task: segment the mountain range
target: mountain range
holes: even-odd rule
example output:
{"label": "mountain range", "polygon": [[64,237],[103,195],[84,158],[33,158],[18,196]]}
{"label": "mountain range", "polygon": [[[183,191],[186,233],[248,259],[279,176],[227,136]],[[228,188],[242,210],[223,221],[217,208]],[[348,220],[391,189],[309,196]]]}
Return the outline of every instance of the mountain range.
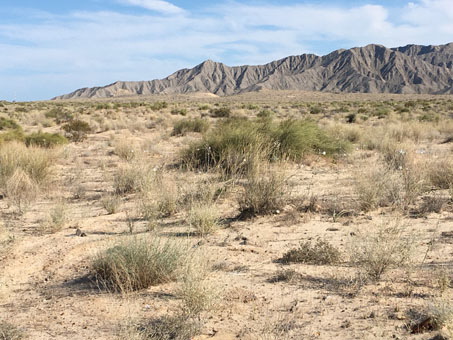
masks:
{"label": "mountain range", "polygon": [[316,91],[340,93],[388,93],[417,94],[453,94],[453,43],[434,46],[409,45],[395,48],[387,48],[381,45],[370,44],[364,47],[337,50],[325,56],[319,56],[312,54],[304,54],[297,56],[291,56],[259,66],[240,66],[230,67],[225,64],[208,60],[191,69],[182,69],[163,79],[147,81],[119,81],[103,87],[83,88],[53,99],[102,98],[163,94],[183,94],[197,92],[210,93],[221,96],[225,96],[261,90],[287,90]]}

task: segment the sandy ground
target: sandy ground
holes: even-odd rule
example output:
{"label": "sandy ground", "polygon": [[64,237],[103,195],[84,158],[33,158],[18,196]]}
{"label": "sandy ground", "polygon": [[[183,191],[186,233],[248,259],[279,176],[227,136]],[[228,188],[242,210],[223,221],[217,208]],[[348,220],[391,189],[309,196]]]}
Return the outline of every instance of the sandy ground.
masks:
{"label": "sandy ground", "polygon": [[[197,339],[430,339],[437,333],[431,332],[412,335],[406,327],[437,298],[439,273],[445,271],[450,278],[453,273],[453,229],[451,202],[439,213],[431,213],[420,218],[398,217],[409,233],[417,235],[416,266],[411,269],[410,280],[404,270],[391,270],[377,283],[359,284],[356,279],[357,270],[346,261],[330,266],[297,264],[283,265],[276,261],[287,251],[303,241],[325,239],[346,253],[356,234],[391,223],[400,215],[388,208],[334,218],[326,213],[297,211],[291,204],[275,214],[244,221],[234,220],[239,208],[231,193],[218,202],[222,216],[227,220],[219,231],[203,240],[201,248],[214,267],[208,279],[218,291],[218,305],[208,313],[203,331]],[[168,164],[188,141],[199,138],[196,133],[185,137],[170,137],[171,127],[157,122],[155,127],[132,131],[121,129],[90,134],[84,142],[67,145],[55,167],[55,179],[47,191],[22,215],[14,214],[14,207],[9,207],[6,199],[0,200],[1,225],[0,270],[0,320],[5,320],[24,330],[30,339],[116,339],[121,326],[176,312],[179,300],[174,293],[176,283],[164,284],[125,296],[103,291],[90,281],[89,270],[93,255],[119,239],[129,237],[126,211],[133,211],[134,197],[126,197],[119,212],[109,216],[101,204],[101,197],[112,190],[111,175],[121,160],[113,152],[112,137],[126,137],[148,147],[148,160],[153,164]],[[375,152],[359,150],[336,164],[322,159],[315,160],[310,164],[288,165],[287,174],[293,196],[310,194],[318,197],[320,203],[336,199],[354,204],[353,195],[354,176],[364,168],[375,164],[377,157]],[[69,219],[62,230],[52,234],[38,232],[40,222],[57,201],[62,199],[66,202]],[[182,212],[164,222],[165,226],[158,231],[162,236],[176,239],[189,229]],[[434,155],[451,155],[451,147],[434,139],[427,144]],[[290,282],[273,282],[272,278],[280,271],[290,269],[297,273]],[[169,169],[176,181],[189,181],[196,175]],[[136,221],[135,234],[146,234],[145,222]],[[82,198],[73,198],[75,185],[83,186],[85,192]],[[75,235],[77,227],[87,234],[86,238]],[[201,239],[191,235],[189,242],[196,245]],[[310,97],[315,103],[319,97]]]}

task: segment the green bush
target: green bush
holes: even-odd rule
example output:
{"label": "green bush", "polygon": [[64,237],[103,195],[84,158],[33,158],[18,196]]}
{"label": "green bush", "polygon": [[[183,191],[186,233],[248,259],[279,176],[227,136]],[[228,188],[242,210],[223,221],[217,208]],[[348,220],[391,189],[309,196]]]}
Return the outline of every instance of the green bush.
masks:
{"label": "green bush", "polygon": [[41,132],[37,132],[26,136],[25,139],[25,144],[28,146],[33,145],[47,148],[54,147],[58,145],[63,145],[68,143],[68,140],[63,136],[57,133],[52,134],[50,133]]}
{"label": "green bush", "polygon": [[92,262],[91,268],[94,276],[100,283],[113,290],[123,292],[134,291],[147,288],[151,286],[175,280],[179,270],[183,267],[185,258],[187,254],[187,248],[180,243],[169,241],[164,241],[157,238],[143,239],[135,238],[116,245],[97,255]]}
{"label": "green bush", "polygon": [[45,113],[45,117],[48,118],[55,119],[56,123],[58,124],[70,121],[73,117],[72,113],[69,112],[60,107],[56,107]]}
{"label": "green bush", "polygon": [[0,144],[4,142],[10,142],[14,141],[23,142],[25,141],[25,136],[22,130],[23,129],[17,129],[13,130],[10,130],[6,132],[2,133],[0,133]]}
{"label": "green bush", "polygon": [[171,114],[176,115],[186,116],[187,114],[187,109],[184,108],[180,109],[179,109],[176,108],[171,110]]}
{"label": "green bush", "polygon": [[92,131],[90,126],[87,122],[80,120],[73,120],[68,123],[64,125],[63,125],[62,129],[67,133],[67,137],[71,140],[76,142],[84,140],[86,137],[86,135]]}
{"label": "green bush", "polygon": [[231,115],[231,109],[227,107],[220,107],[222,108],[211,109],[210,112],[211,116],[215,118],[229,118]]}
{"label": "green bush", "polygon": [[340,254],[339,250],[326,241],[322,240],[318,240],[313,246],[310,241],[305,242],[300,244],[299,248],[290,250],[282,256],[281,262],[289,264],[290,263],[301,263],[321,265],[334,264],[340,261]]}
{"label": "green bush", "polygon": [[184,135],[189,132],[194,132],[205,133],[209,128],[209,122],[200,118],[196,118],[194,119],[184,119],[179,121],[174,124],[172,135]]}
{"label": "green bush", "polygon": [[18,124],[13,120],[7,118],[1,117],[0,118],[0,130],[21,130],[21,128],[19,124]]}
{"label": "green bush", "polygon": [[168,107],[168,103],[164,101],[162,102],[158,101],[150,105],[151,110],[156,111],[158,111],[164,109]]}
{"label": "green bush", "polygon": [[338,140],[330,136],[320,129],[315,123],[305,120],[287,120],[280,123],[274,123],[269,120],[260,119],[253,121],[240,118],[232,118],[221,122],[215,130],[204,136],[203,140],[191,145],[182,152],[182,162],[189,167],[207,169],[214,167],[219,167],[227,174],[236,174],[243,175],[254,169],[257,163],[263,160],[274,160],[288,159],[299,161],[309,154],[320,154],[331,156],[349,151],[349,146],[347,142]]}

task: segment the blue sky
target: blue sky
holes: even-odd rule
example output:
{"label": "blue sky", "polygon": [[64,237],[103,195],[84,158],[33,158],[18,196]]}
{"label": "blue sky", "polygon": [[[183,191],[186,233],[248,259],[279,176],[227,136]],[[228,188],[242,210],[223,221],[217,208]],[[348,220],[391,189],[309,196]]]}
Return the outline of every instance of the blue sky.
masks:
{"label": "blue sky", "polygon": [[246,1],[224,0],[213,1],[163,0],[82,0],[74,1],[52,0],[2,0],[0,6],[0,99],[24,101],[47,99],[82,87],[101,86],[120,80],[148,80],[164,77],[181,68],[192,67],[207,59],[223,62],[228,65],[261,64],[290,55],[297,55],[305,53],[326,54],[338,48],[347,48],[375,43],[391,47],[409,44],[441,44],[453,41],[453,0],[351,0],[347,1],[307,0],[260,0]]}

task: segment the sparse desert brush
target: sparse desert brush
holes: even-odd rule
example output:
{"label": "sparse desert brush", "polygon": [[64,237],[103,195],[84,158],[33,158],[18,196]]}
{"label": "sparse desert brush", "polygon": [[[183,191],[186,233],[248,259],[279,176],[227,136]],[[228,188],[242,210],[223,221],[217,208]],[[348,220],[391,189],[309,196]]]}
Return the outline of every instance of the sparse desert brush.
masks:
{"label": "sparse desert brush", "polygon": [[41,222],[40,228],[42,232],[47,233],[54,233],[59,231],[63,229],[68,220],[68,216],[67,214],[68,208],[65,202],[58,202],[49,212],[48,216],[45,220]]}
{"label": "sparse desert brush", "polygon": [[351,263],[357,267],[359,271],[371,279],[376,281],[380,279],[382,275],[390,270],[395,269],[407,268],[414,263],[415,252],[416,248],[416,238],[414,234],[408,234],[405,227],[401,225],[398,220],[387,225],[379,225],[375,231],[368,229],[360,232],[352,239],[349,251]]}
{"label": "sparse desert brush", "polygon": [[188,211],[195,205],[211,205],[214,201],[218,199],[220,195],[224,192],[225,188],[224,188],[216,182],[211,179],[206,179],[208,180],[203,180],[196,183],[192,183],[184,187],[181,194],[181,204],[185,206]]}
{"label": "sparse desert brush", "polygon": [[176,340],[180,340],[193,339],[196,335],[200,334],[202,324],[197,318],[188,318],[185,314],[177,313],[176,315],[170,316],[167,315],[157,319],[152,320],[145,324],[139,326],[139,330],[135,330],[135,334],[138,334],[140,340],[165,340],[169,339]]}
{"label": "sparse desert brush", "polygon": [[103,207],[108,213],[109,214],[113,214],[117,213],[121,204],[121,199],[118,195],[114,194],[104,196],[101,200],[101,203]]}
{"label": "sparse desert brush", "polygon": [[244,186],[244,193],[240,196],[239,201],[240,211],[242,216],[247,217],[273,213],[283,208],[288,197],[288,191],[283,173],[271,169],[269,169],[250,176]]}
{"label": "sparse desert brush", "polygon": [[58,124],[70,121],[73,117],[72,113],[59,106],[57,106],[45,113],[45,117],[48,118],[55,119],[56,123]]}
{"label": "sparse desert brush", "polygon": [[222,107],[220,108],[214,108],[210,110],[210,113],[211,117],[218,118],[228,118],[231,116],[232,112],[230,108],[226,107]]}
{"label": "sparse desert brush", "polygon": [[75,142],[78,142],[84,140],[88,134],[92,131],[92,129],[88,123],[84,121],[75,119],[77,120],[72,120],[61,127],[66,132],[67,138]]}
{"label": "sparse desert brush", "polygon": [[35,181],[23,170],[21,168],[17,168],[12,175],[7,178],[3,186],[3,190],[9,202],[16,206],[21,214],[27,206],[36,199],[39,191],[39,188]]}
{"label": "sparse desert brush", "polygon": [[329,265],[334,264],[339,262],[341,258],[341,254],[339,250],[326,241],[324,240],[318,240],[314,245],[309,241],[301,243],[299,248],[292,249],[284,254],[280,261],[287,264],[292,263],[300,263],[320,265]]}
{"label": "sparse desert brush", "polygon": [[448,297],[449,296],[442,296],[429,304],[427,310],[427,315],[430,320],[432,327],[436,330],[440,330],[444,329],[449,336],[449,337],[453,336],[453,305]]}
{"label": "sparse desert brush", "polygon": [[146,191],[150,185],[154,177],[153,171],[149,165],[141,162],[131,162],[133,163],[120,164],[115,171],[113,180],[113,184],[115,193],[119,195],[132,193],[137,192]]}
{"label": "sparse desert brush", "polygon": [[135,237],[126,241],[123,241],[112,247],[98,254],[93,260],[91,266],[91,271],[98,282],[107,288],[120,292],[129,292],[144,289],[154,285],[176,280],[186,262],[189,251],[185,243],[162,239],[157,237],[139,238]]}
{"label": "sparse desert brush", "polygon": [[16,143],[9,143],[0,148],[0,164],[2,165],[1,174],[3,176],[7,176],[12,173],[15,169],[20,168],[27,172],[31,178],[39,184],[45,183],[51,175],[51,168],[57,155],[53,150],[49,150],[38,147],[26,147],[25,145]]}
{"label": "sparse desert brush", "polygon": [[187,134],[188,132],[192,132],[205,133],[209,128],[209,123],[208,121],[201,118],[194,118],[192,119],[188,118],[190,119],[185,119],[177,121],[174,125],[172,133],[173,136],[178,136]]}
{"label": "sparse desert brush", "polygon": [[195,233],[203,237],[213,233],[219,228],[219,214],[216,207],[212,204],[208,205],[202,204],[197,204],[191,207],[189,214],[189,220],[190,226],[194,229]]}
{"label": "sparse desert brush", "polygon": [[10,130],[15,130],[22,129],[20,125],[15,121],[14,120],[2,117],[0,117],[0,129],[1,131]]}
{"label": "sparse desert brush", "polygon": [[384,165],[378,164],[370,168],[364,169],[356,176],[355,189],[357,196],[357,200],[361,209],[367,211],[380,207],[388,207],[392,206],[400,209],[405,210],[416,201],[420,194],[426,190],[423,170],[413,164],[406,164],[404,169],[394,169]]}
{"label": "sparse desert brush", "polygon": [[130,161],[136,158],[138,154],[138,149],[134,147],[133,143],[131,143],[131,141],[124,139],[120,139],[113,142],[114,148],[114,153],[122,159],[126,161]]}
{"label": "sparse desert brush", "polygon": [[68,140],[63,136],[57,133],[53,133],[37,132],[26,136],[25,139],[25,144],[28,146],[37,146],[47,148],[55,147],[55,146],[67,144]]}
{"label": "sparse desert brush", "polygon": [[0,340],[20,340],[25,338],[24,333],[16,327],[8,322],[7,322],[0,320]]}
{"label": "sparse desert brush", "polygon": [[451,158],[444,157],[433,162],[429,165],[427,175],[430,182],[435,188],[442,189],[449,189],[453,184],[453,162]]}

